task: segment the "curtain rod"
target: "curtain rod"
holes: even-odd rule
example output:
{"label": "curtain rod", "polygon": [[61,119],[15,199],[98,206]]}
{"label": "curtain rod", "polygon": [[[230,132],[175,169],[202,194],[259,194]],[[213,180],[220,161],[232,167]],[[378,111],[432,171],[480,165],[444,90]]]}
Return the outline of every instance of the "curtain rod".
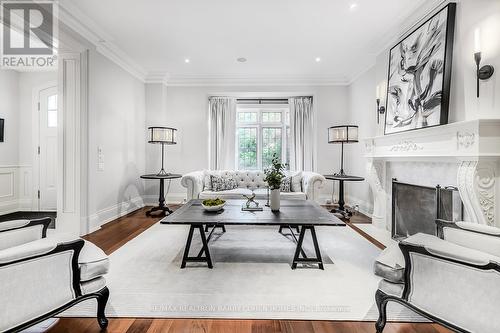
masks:
{"label": "curtain rod", "polygon": [[288,104],[288,99],[284,98],[240,98],[242,99],[237,99],[237,103],[242,104]]}

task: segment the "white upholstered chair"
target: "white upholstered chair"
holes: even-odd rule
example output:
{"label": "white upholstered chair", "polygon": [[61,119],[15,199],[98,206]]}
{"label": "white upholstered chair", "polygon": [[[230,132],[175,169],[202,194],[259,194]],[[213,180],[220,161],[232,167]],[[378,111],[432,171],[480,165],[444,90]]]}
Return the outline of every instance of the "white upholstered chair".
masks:
{"label": "white upholstered chair", "polygon": [[19,220],[0,223],[0,332],[17,332],[29,327],[55,315],[82,301],[93,298],[97,299],[97,319],[101,328],[106,328],[108,323],[104,313],[109,294],[103,275],[107,273],[109,268],[109,260],[102,250],[93,244],[82,239],[60,235],[46,237],[47,229],[50,222],[50,218],[35,220]]}
{"label": "white upholstered chair", "polygon": [[376,301],[379,311],[379,318],[376,324],[377,333],[383,332],[386,321],[386,310],[387,302],[392,301],[398,302],[431,320],[439,323],[457,332],[491,333],[500,331],[500,318],[498,314],[500,307],[500,229],[473,223],[459,222],[455,223],[437,220],[438,237],[425,234],[417,234],[409,237],[395,246],[385,249],[375,263],[375,274],[383,278],[376,293]]}

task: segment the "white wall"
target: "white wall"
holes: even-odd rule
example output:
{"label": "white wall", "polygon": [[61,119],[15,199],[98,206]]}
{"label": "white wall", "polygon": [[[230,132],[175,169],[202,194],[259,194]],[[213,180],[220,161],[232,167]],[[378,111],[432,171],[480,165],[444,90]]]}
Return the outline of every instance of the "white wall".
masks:
{"label": "white wall", "polygon": [[[500,69],[500,8],[500,0],[463,0],[457,3],[457,9],[450,102],[449,122],[453,122],[483,118],[500,118],[500,77],[498,73]],[[375,89],[377,85],[386,85],[387,81],[388,62],[390,46],[377,56],[375,66],[361,76],[349,86],[349,112],[352,122],[360,125],[361,138],[383,135],[383,122],[377,126],[375,108]],[[490,80],[481,82],[481,99],[476,98],[474,51],[474,31],[477,27],[481,28],[482,36],[483,64],[491,64],[497,70]],[[347,189],[348,198],[351,204],[359,204],[367,213],[371,213],[372,196],[366,184],[360,185],[348,184]],[[364,147],[361,142],[357,148],[351,148],[352,152],[348,160],[349,166],[349,171],[354,170],[361,175],[365,175],[364,167],[366,160],[363,156]],[[394,40],[392,47],[399,40]],[[415,22],[421,19],[416,17]],[[401,35],[406,33],[402,30]]]}
{"label": "white wall", "polygon": [[57,72],[18,72],[11,70],[0,70],[0,117],[5,119],[5,142],[0,144],[0,214],[21,210],[33,210],[36,206],[34,195],[35,184],[33,182],[33,165],[34,147],[33,140],[34,126],[38,126],[33,116],[33,95],[38,87],[49,82],[57,82]]}
{"label": "white wall", "polygon": [[[89,63],[89,199],[89,231],[93,230],[105,223],[129,212],[143,205],[144,184],[140,177],[145,171],[145,102],[145,84],[94,50],[91,49]],[[98,170],[98,147],[102,147],[103,159],[103,170]]]}
{"label": "white wall", "polygon": [[0,70],[0,118],[5,119],[5,123],[4,142],[0,143],[0,165],[18,165],[19,159],[19,140],[18,136],[19,118],[19,73],[12,70]]}
{"label": "white wall", "polygon": [[4,142],[0,142],[0,214],[11,212],[17,210],[18,205],[19,191],[18,185],[19,181],[19,144],[18,131],[19,121],[18,106],[19,102],[18,95],[18,84],[19,76],[17,72],[10,70],[0,70],[0,118],[5,119],[4,132]]}
{"label": "white wall", "polygon": [[[208,153],[208,97],[212,95],[226,94],[231,95],[260,96],[267,93],[282,93],[284,97],[296,93],[313,95],[316,110],[316,121],[317,173],[330,173],[339,168],[340,146],[327,144],[327,127],[337,124],[342,124],[347,120],[346,111],[348,106],[347,99],[347,86],[286,86],[274,87],[268,86],[258,87],[254,86],[246,87],[215,87],[211,86],[197,87],[181,87],[169,86],[167,89],[165,109],[166,118],[157,118],[159,123],[149,123],[150,115],[148,110],[148,125],[172,126],[178,129],[179,139],[177,145],[166,147],[166,171],[184,174],[192,171],[205,169],[209,168]],[[151,145],[153,149],[148,149],[148,154],[152,153],[156,157],[148,157],[148,163],[145,170],[149,173],[158,172],[160,165],[160,147]],[[179,180],[173,180],[167,201],[181,201],[185,196],[186,191],[180,184]],[[147,195],[149,204],[157,200],[158,192],[158,185],[148,185]],[[324,192],[325,199],[331,197],[332,184],[326,184]],[[151,111],[156,114],[157,110]]]}
{"label": "white wall", "polygon": [[[372,137],[376,135],[377,116],[376,115],[375,91],[376,73],[375,68],[371,68],[348,87],[349,117],[349,122],[359,126],[359,138]],[[345,193],[348,203],[353,206],[357,204],[362,212],[370,212],[373,210],[372,199],[370,188],[367,182],[345,182]],[[364,143],[361,140],[359,143],[351,144],[345,146],[346,162],[345,170],[348,175],[365,176],[366,173],[365,168],[366,164],[364,159],[365,149]],[[380,116],[380,123],[384,123],[384,118]]]}

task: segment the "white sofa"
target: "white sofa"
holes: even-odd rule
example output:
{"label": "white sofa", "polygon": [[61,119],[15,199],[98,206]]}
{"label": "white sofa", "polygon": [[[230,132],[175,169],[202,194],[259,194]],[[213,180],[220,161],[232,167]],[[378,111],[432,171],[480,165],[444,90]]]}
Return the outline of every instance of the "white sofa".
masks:
{"label": "white sofa", "polygon": [[46,232],[51,218],[36,220],[17,220],[0,223],[0,332],[19,332],[57,314],[82,301],[89,299],[97,299],[97,317],[99,325],[103,329],[107,328],[108,322],[104,312],[109,295],[109,291],[103,276],[109,271],[109,259],[103,251],[93,244],[82,239],[66,235],[56,235],[46,238]]}
{"label": "white sofa", "polygon": [[[264,180],[265,176],[264,172],[258,170],[246,171],[224,170],[206,170],[202,171],[197,171],[189,173],[183,176],[180,183],[187,189],[187,199],[207,199],[211,198],[234,199],[242,199],[242,195],[250,195],[252,191],[256,194],[256,198],[262,200],[267,199],[267,184]],[[295,183],[294,192],[281,192],[281,199],[298,200],[316,200],[319,195],[319,191],[326,179],[321,175],[313,172],[290,173],[299,175],[292,178],[292,183]],[[212,191],[209,187],[210,175],[217,175],[225,177],[233,177],[238,183],[238,188],[232,190],[222,191]]]}
{"label": "white sofa", "polygon": [[454,223],[441,220],[437,220],[438,237],[421,233],[411,236],[397,244],[385,249],[375,263],[375,274],[382,278],[375,296],[379,312],[379,318],[376,324],[376,332],[382,333],[387,320],[386,309],[388,301],[397,302],[431,320],[439,323],[456,332],[487,333],[499,332],[500,324],[498,313],[500,306],[500,229],[475,223],[458,222]]}

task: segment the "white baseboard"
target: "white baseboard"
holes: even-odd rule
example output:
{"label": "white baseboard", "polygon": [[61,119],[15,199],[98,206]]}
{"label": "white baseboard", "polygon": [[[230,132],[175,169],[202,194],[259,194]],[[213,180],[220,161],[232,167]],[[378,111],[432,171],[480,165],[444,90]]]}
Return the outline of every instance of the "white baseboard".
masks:
{"label": "white baseboard", "polygon": [[[186,202],[186,193],[168,193],[165,199],[166,200],[166,204],[181,204]],[[143,197],[145,206],[157,206],[158,204],[158,195],[144,195]]]}
{"label": "white baseboard", "polygon": [[139,196],[128,201],[119,203],[101,210],[89,216],[87,220],[88,222],[88,226],[87,230],[89,234],[99,229],[102,225],[128,214],[132,212],[145,206],[143,198]]}

